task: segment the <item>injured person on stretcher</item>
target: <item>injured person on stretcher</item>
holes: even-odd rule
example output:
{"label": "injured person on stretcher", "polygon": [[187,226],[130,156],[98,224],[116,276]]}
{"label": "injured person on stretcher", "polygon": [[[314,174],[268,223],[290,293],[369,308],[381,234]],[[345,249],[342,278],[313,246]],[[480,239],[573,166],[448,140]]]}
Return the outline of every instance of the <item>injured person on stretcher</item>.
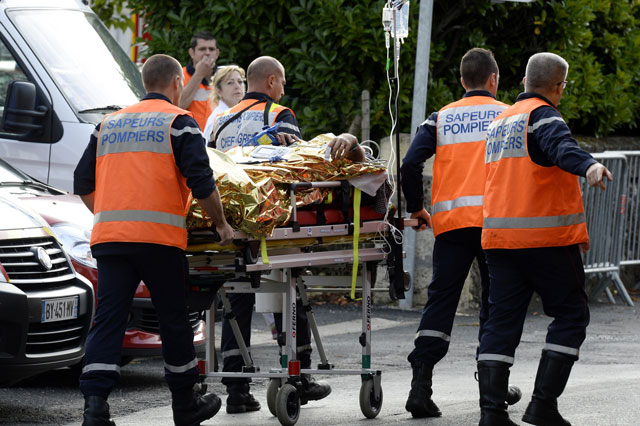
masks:
{"label": "injured person on stretcher", "polygon": [[[385,214],[391,190],[386,183],[386,165],[374,160],[366,161],[365,153],[353,135],[346,134],[336,137],[330,134],[323,134],[307,142],[300,140],[290,146],[259,145],[255,146],[236,147],[224,152],[209,148],[208,154],[228,222],[237,231],[242,231],[247,237],[255,239],[272,235],[275,228],[287,224],[299,208],[312,206],[341,204],[342,200],[335,200],[333,187],[340,187],[339,182],[348,181],[348,185],[365,193],[365,197],[378,199],[378,213]],[[212,221],[194,199],[187,214],[187,229],[211,229]],[[295,204],[289,197],[292,190],[296,193]],[[348,158],[358,158],[354,162]],[[356,148],[347,149],[348,145]],[[319,183],[326,182],[326,187]],[[312,188],[310,182],[316,183]]]}
{"label": "injured person on stretcher", "polygon": [[[300,266],[318,266],[355,263],[354,275],[357,275],[358,261],[373,263],[385,258],[385,254],[371,242],[377,234],[384,233],[391,187],[387,181],[386,166],[378,161],[368,157],[353,135],[321,135],[309,141],[299,141],[290,146],[263,145],[233,148],[225,153],[209,148],[208,153],[227,220],[236,231],[233,243],[223,247],[216,244],[211,220],[194,199],[186,215],[189,238],[190,266],[194,275],[216,277],[220,287],[223,282],[249,278],[253,287],[259,287],[262,275],[274,270]],[[228,295],[231,303],[225,304],[225,316],[222,339],[223,373],[251,372],[250,347],[251,316],[256,293],[233,293]],[[241,412],[259,409],[260,405],[249,393],[249,377],[222,377],[230,393],[227,403]],[[306,316],[307,309],[298,299],[296,356],[303,370],[310,368],[311,334]],[[309,374],[302,374],[300,396],[302,403],[323,398],[331,392],[327,384],[314,381]],[[328,245],[333,248],[347,243],[347,250],[340,250],[340,255],[321,256],[323,248],[314,254],[316,248]],[[281,347],[285,345],[281,327],[279,327]],[[230,324],[232,317],[239,330],[234,330]],[[369,248],[357,251],[364,242]],[[278,327],[283,319],[277,317]]]}

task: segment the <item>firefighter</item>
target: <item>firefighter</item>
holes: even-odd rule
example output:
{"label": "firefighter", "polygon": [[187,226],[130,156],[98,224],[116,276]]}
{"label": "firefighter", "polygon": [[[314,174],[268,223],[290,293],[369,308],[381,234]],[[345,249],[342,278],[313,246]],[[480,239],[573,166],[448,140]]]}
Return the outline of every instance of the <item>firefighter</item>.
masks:
{"label": "firefighter", "polygon": [[180,64],[171,56],[155,55],[147,60],[142,69],[142,78],[147,95],[138,103],[106,116],[96,128],[74,174],[74,190],[95,215],[90,247],[98,265],[98,299],[95,322],[87,340],[86,353],[80,381],[80,388],[85,398],[84,426],[114,425],[110,417],[107,399],[120,374],[121,349],[131,303],[138,284],[142,279],[148,288],[160,322],[165,377],[171,392],[174,423],[179,426],[197,424],[214,416],[221,407],[221,399],[214,394],[201,395],[192,391],[199,375],[193,340],[193,332],[188,320],[187,293],[188,267],[184,251],[188,242],[184,216],[190,191],[213,219],[223,244],[230,242],[234,232],[226,221],[200,130],[191,113],[176,106],[183,88],[183,76]]}
{"label": "firefighter", "polygon": [[[477,260],[481,275],[482,301],[480,312],[479,338],[482,334],[488,306],[488,294],[489,278],[483,251],[480,244],[484,185],[484,165],[485,137],[487,126],[508,106],[496,99],[499,76],[499,69],[491,51],[474,47],[464,55],[460,62],[461,83],[466,92],[462,99],[445,106],[438,112],[434,112],[419,128],[403,161],[401,170],[403,190],[411,217],[423,219],[427,223],[417,229],[425,229],[432,221],[435,238],[433,253],[433,276],[428,288],[428,297],[414,342],[414,350],[407,356],[414,372],[406,408],[414,417],[437,417],[442,413],[432,399],[432,374],[434,366],[447,354],[454,319],[464,283],[474,260]],[[424,192],[422,182],[423,163],[434,154],[431,217],[424,207]],[[512,405],[521,398],[520,390],[513,386],[507,399]]]}
{"label": "firefighter", "polygon": [[578,176],[586,176],[589,185],[605,188],[604,179],[613,180],[609,170],[580,148],[557,108],[567,83],[568,63],[556,54],[545,52],[532,55],[527,64],[524,82],[525,92],[488,127],[485,158],[487,175],[484,196],[482,242],[491,278],[489,315],[482,334],[478,357],[478,369],[481,413],[480,426],[515,426],[509,418],[505,403],[510,366],[514,363],[516,349],[520,341],[528,306],[534,291],[540,296],[545,314],[554,319],[549,326],[536,377],[532,398],[521,420],[528,423],[547,426],[571,426],[558,412],[557,398],[562,394],[585,337],[589,318],[584,272],[580,250],[588,251],[589,241]]}

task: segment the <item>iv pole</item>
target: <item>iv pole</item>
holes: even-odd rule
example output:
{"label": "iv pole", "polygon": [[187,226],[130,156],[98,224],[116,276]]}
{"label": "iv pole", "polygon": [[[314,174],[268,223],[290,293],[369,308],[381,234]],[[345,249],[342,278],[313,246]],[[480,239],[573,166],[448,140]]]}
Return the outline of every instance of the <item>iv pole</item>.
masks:
{"label": "iv pole", "polygon": [[[393,29],[393,77],[390,79],[392,92],[391,95],[394,100],[395,132],[396,178],[397,213],[392,222],[398,231],[402,232],[404,228],[404,221],[402,213],[402,196],[400,168],[400,138],[399,113],[398,98],[399,100],[399,75],[398,70],[400,43],[397,37],[397,21],[400,15],[399,9],[394,7],[392,23]],[[408,273],[404,271],[403,260],[403,250],[402,243],[397,241],[392,237],[390,242],[391,248],[391,252],[388,260],[390,284],[389,293],[392,300],[405,299],[405,291],[408,290],[410,277]]]}

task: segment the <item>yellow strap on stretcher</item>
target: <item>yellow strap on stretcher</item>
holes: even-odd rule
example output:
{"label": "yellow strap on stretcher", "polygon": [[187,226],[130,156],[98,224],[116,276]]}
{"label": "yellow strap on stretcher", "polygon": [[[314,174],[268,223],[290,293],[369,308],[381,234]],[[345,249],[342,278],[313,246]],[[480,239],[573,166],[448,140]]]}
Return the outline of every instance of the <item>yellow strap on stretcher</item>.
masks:
{"label": "yellow strap on stretcher", "polygon": [[266,238],[263,236],[260,241],[260,245],[262,262],[264,264],[268,264],[270,263],[268,258],[267,251],[267,247]]}
{"label": "yellow strap on stretcher", "polygon": [[351,294],[350,296],[352,300],[361,300],[361,298],[356,299],[355,295],[356,291],[356,286],[358,274],[358,258],[359,256],[358,251],[360,232],[360,215],[361,193],[360,189],[355,188],[354,195],[353,208],[354,216],[353,251],[352,281]]}

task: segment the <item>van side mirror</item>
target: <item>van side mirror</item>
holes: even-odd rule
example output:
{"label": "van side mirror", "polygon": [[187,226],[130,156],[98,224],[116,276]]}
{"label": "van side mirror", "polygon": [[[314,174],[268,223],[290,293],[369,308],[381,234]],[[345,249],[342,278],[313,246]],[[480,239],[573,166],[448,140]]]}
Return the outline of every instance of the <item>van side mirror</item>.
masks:
{"label": "van side mirror", "polygon": [[3,115],[4,129],[10,132],[21,133],[25,136],[32,131],[44,131],[44,126],[39,119],[44,118],[47,112],[47,108],[43,106],[36,108],[36,87],[32,82],[26,81],[12,81],[7,88],[7,93]]}

